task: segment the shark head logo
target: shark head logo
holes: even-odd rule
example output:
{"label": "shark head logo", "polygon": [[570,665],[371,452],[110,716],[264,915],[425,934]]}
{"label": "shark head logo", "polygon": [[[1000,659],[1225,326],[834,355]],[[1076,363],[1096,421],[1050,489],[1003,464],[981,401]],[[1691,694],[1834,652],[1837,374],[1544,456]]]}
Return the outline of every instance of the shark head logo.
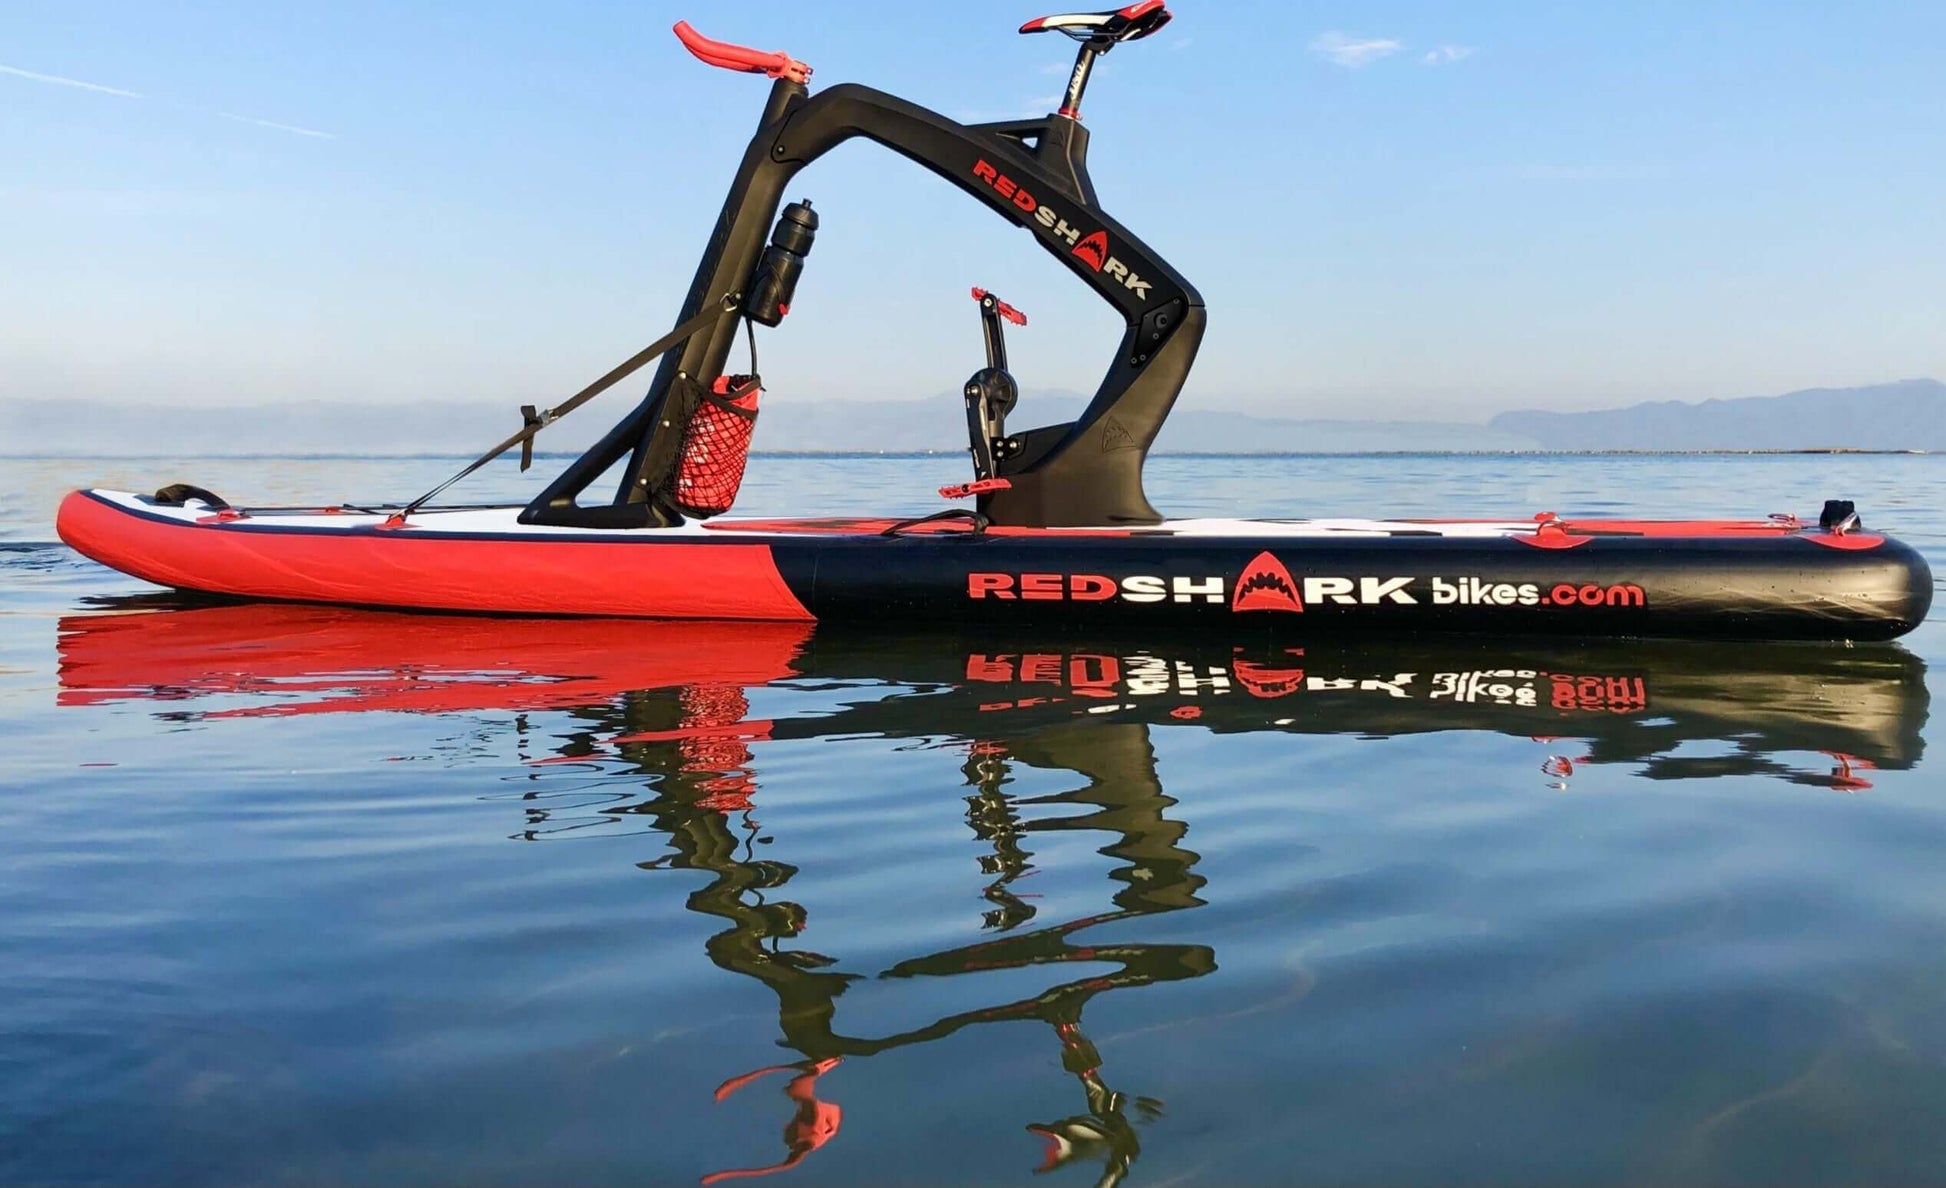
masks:
{"label": "shark head logo", "polygon": [[1268,551],[1260,552],[1247,566],[1235,586],[1232,601],[1232,611],[1238,613],[1256,611],[1300,612],[1304,609],[1296,585],[1284,565]]}
{"label": "shark head logo", "polygon": [[1098,272],[1104,267],[1108,256],[1108,243],[1105,232],[1099,230],[1082,239],[1072,251],[1072,255],[1080,258]]}
{"label": "shark head logo", "polygon": [[1296,659],[1297,666],[1293,666],[1289,661],[1262,663],[1244,658],[1240,647],[1232,662],[1232,670],[1240,685],[1252,696],[1263,699],[1280,698],[1301,691],[1307,674],[1302,666],[1303,649],[1286,649],[1286,655]]}

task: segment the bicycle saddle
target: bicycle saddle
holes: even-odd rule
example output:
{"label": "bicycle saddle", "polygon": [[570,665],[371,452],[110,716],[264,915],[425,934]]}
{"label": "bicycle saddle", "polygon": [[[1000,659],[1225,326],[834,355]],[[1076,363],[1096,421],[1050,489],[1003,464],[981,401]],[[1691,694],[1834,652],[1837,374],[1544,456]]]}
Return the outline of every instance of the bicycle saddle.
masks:
{"label": "bicycle saddle", "polygon": [[1139,39],[1154,33],[1168,23],[1172,16],[1165,6],[1165,0],[1141,0],[1116,10],[1101,12],[1043,16],[1029,21],[1020,27],[1019,32],[1025,34],[1052,31],[1061,32],[1076,40],[1107,45]]}

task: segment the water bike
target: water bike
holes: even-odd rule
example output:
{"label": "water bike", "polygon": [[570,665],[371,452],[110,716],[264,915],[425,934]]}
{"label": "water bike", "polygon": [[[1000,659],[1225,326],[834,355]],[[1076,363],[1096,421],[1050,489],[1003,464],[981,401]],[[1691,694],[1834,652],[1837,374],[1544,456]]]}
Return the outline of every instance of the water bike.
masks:
{"label": "water bike", "polygon": [[[1484,632],[1569,635],[1885,639],[1910,631],[1928,613],[1934,584],[1924,559],[1910,547],[1865,528],[1851,503],[1828,499],[1819,515],[1742,520],[1618,521],[1538,513],[1527,519],[1165,519],[1142,486],[1145,459],[1192,366],[1206,326],[1205,302],[1187,280],[1101,208],[1090,176],[1081,102],[1099,56],[1159,31],[1171,18],[1161,0],[1145,0],[1114,11],[1035,18],[1021,33],[1061,32],[1079,43],[1061,107],[1042,118],[965,125],[875,89],[847,83],[811,92],[809,66],[788,56],[714,41],[679,22],[680,42],[705,64],[772,78],[767,99],[673,330],[559,406],[522,408],[522,428],[452,479],[409,503],[242,508],[196,485],[174,484],[149,495],[93,489],[70,493],[57,516],[61,538],[98,562],[165,587],[247,598],[511,614],[843,622],[940,621],[1007,626],[1207,630],[1220,624],[1267,631]],[[782,202],[802,168],[853,138],[870,139],[942,177],[1033,238],[1123,316],[1125,330],[1092,401],[1073,422],[1013,429],[1019,388],[1007,367],[1005,329],[1027,319],[995,294],[974,288],[987,358],[963,387],[972,475],[940,494],[972,505],[916,518],[730,519],[760,411],[754,335],[787,317],[820,220],[809,201]],[[646,397],[524,507],[435,503],[453,483],[517,447],[525,469],[539,431],[658,359]],[[740,334],[751,341],[750,370],[728,371]],[[589,494],[608,475],[609,498]]]}

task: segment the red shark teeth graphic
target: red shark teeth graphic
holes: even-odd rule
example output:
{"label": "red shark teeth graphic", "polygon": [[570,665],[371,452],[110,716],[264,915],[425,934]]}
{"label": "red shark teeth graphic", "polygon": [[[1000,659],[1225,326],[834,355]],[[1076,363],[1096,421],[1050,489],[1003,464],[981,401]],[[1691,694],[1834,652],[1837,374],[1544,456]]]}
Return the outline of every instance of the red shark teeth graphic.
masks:
{"label": "red shark teeth graphic", "polygon": [[[1232,661],[1232,670],[1240,685],[1252,696],[1262,699],[1280,698],[1300,691],[1304,684],[1306,673],[1303,667],[1283,667],[1251,661],[1238,654]],[[1287,655],[1301,660],[1304,654],[1302,649],[1287,649]]]}
{"label": "red shark teeth graphic", "polygon": [[1080,258],[1098,272],[1104,267],[1108,254],[1108,244],[1105,232],[1098,230],[1081,240],[1071,253]]}
{"label": "red shark teeth graphic", "polygon": [[1232,611],[1236,613],[1256,611],[1303,612],[1303,606],[1295,583],[1282,563],[1266,550],[1258,554],[1247,566],[1234,588]]}

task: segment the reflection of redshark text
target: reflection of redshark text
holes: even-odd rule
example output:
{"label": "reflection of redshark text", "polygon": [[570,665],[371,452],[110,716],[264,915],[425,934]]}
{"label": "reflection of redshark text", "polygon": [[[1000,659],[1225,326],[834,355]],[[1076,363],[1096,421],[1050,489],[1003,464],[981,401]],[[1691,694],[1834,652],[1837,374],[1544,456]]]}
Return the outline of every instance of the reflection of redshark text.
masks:
{"label": "reflection of redshark text", "polygon": [[1623,714],[1645,710],[1649,700],[1642,677],[1588,675],[1505,668],[1421,674],[1410,672],[1352,677],[1307,674],[1302,651],[1291,651],[1278,660],[1255,661],[1239,656],[1226,666],[1139,654],[1122,656],[1094,653],[969,654],[965,672],[968,683],[1052,687],[1035,691],[1045,695],[981,705],[982,710],[1025,708],[1073,698],[1110,702],[1085,710],[1089,713],[1111,712],[1124,706],[1113,703],[1124,697],[1224,698],[1240,691],[1254,699],[1276,699],[1302,694],[1366,694],[1395,699],[1537,708],[1541,703],[1540,681],[1548,682],[1552,709]]}

